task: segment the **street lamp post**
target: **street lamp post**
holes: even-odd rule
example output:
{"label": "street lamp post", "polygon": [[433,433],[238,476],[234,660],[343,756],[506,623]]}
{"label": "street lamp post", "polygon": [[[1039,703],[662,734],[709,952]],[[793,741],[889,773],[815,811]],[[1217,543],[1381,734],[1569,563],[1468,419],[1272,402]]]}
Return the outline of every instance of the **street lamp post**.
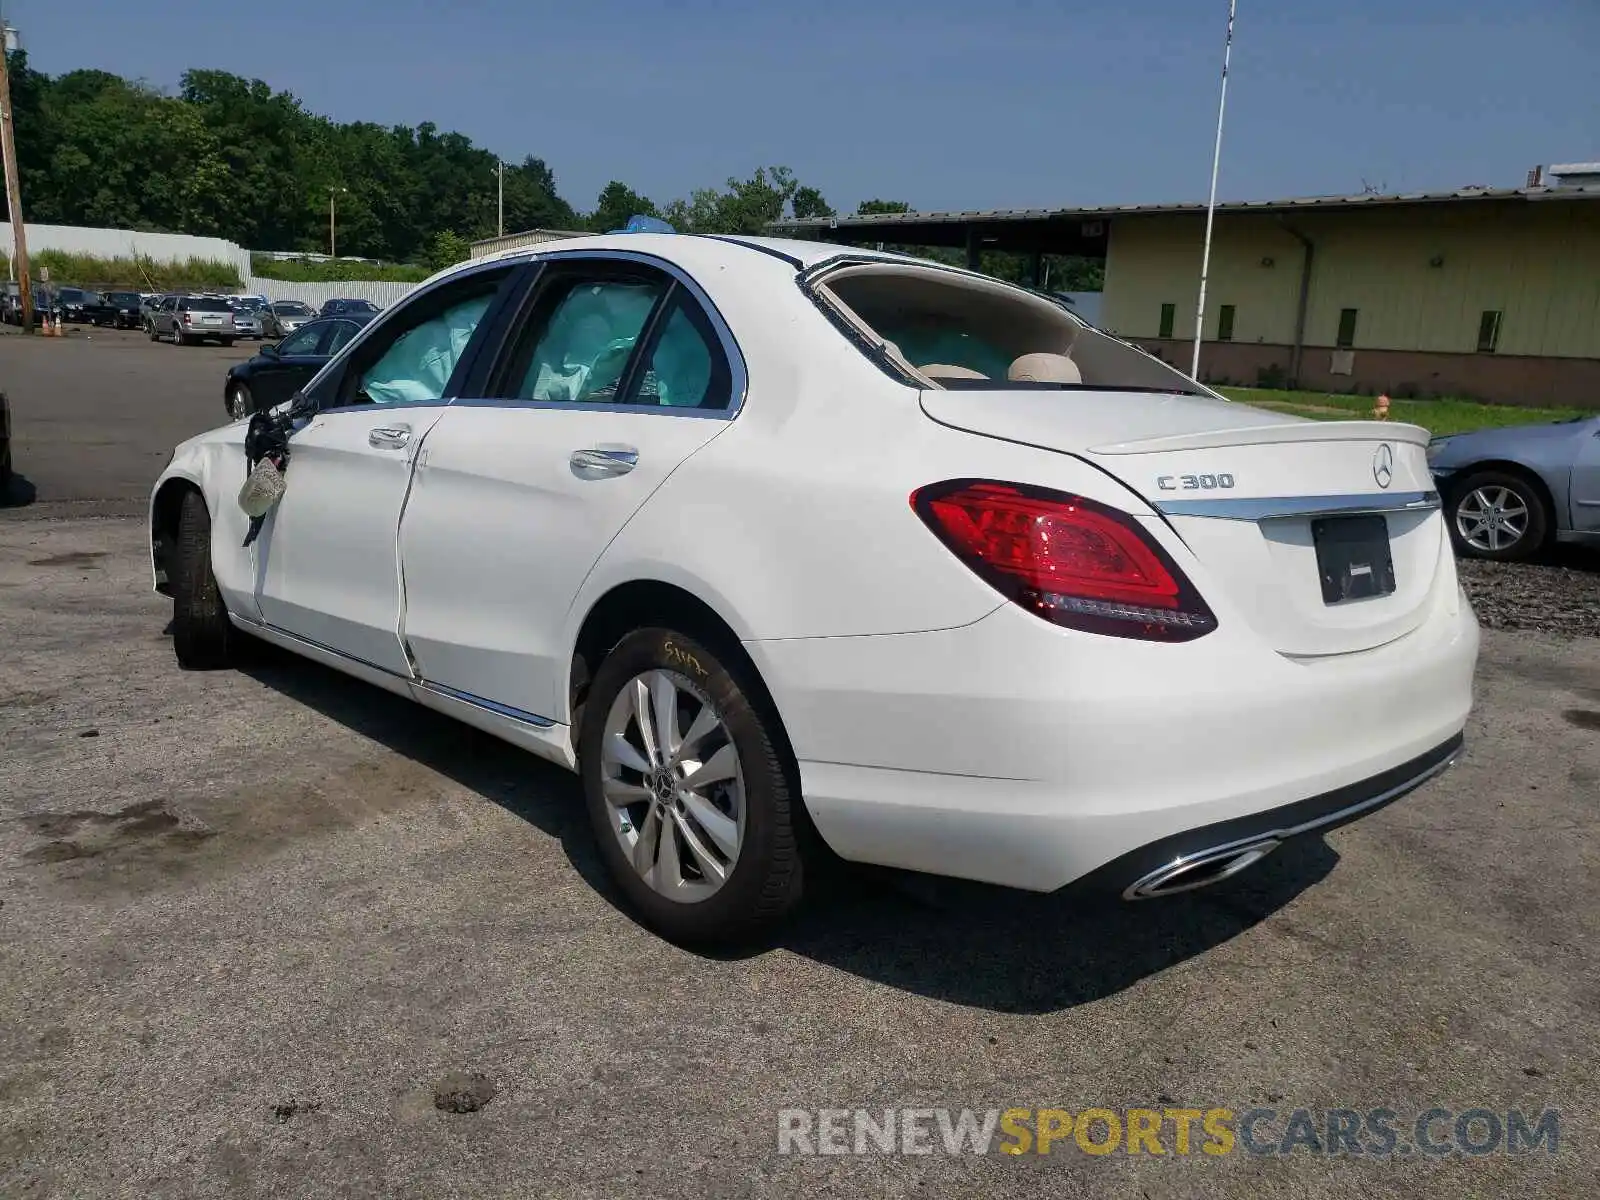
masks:
{"label": "street lamp post", "polygon": [[505,232],[504,219],[504,160],[497,160],[498,188],[498,206],[497,235],[503,237]]}
{"label": "street lamp post", "polygon": [[336,194],[348,193],[348,188],[340,186],[329,185],[330,202],[329,215],[330,258],[336,258]]}

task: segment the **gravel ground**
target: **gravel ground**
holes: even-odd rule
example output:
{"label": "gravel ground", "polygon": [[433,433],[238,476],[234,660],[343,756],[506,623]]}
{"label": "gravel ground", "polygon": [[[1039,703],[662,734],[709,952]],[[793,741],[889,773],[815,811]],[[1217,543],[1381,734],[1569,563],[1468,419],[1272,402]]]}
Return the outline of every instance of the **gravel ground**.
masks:
{"label": "gravel ground", "polygon": [[1462,560],[1459,565],[1461,579],[1483,627],[1504,630],[1530,630],[1576,637],[1600,637],[1600,553],[1575,549],[1556,553],[1547,561],[1527,563],[1501,563],[1478,560]]}
{"label": "gravel ground", "polygon": [[[1594,794],[1600,775],[1600,640],[1488,630],[1466,756],[1453,770],[1388,810],[1273,856],[1229,886],[1136,910],[1085,910],[1046,898],[923,896],[866,884],[814,906],[763,951],[733,956],[692,955],[653,938],[619,909],[598,865],[572,778],[469,729],[303,660],[271,656],[242,672],[184,673],[173,665],[165,602],[152,595],[138,519],[48,519],[17,509],[0,517],[0,1019],[0,1196],[47,1200],[104,1197],[726,1197],[991,1195],[1169,1200],[1205,1194],[1265,1200],[1593,1196],[1600,1000]],[[1291,1108],[1393,1108],[1404,1122],[1432,1107],[1561,1112],[1560,1153],[1400,1158],[1172,1154],[1089,1157],[1069,1144],[1041,1156],[790,1157],[777,1152],[779,1108],[1177,1106],[1275,1109],[1274,1139]]]}

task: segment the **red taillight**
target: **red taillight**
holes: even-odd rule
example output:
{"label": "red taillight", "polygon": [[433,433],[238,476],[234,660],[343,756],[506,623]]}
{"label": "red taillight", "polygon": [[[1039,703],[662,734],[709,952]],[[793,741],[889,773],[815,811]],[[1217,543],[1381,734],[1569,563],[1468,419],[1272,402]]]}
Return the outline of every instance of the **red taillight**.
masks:
{"label": "red taillight", "polygon": [[921,488],[910,497],[913,509],[959,558],[1000,592],[1054,624],[1099,633],[1150,640],[1181,641],[1197,638],[1217,627],[1214,616],[1173,561],[1127,514],[1078,496],[1023,485],[981,480],[956,480]]}
{"label": "red taillight", "polygon": [[186,310],[182,315],[183,320],[185,324],[192,323],[191,314]]}

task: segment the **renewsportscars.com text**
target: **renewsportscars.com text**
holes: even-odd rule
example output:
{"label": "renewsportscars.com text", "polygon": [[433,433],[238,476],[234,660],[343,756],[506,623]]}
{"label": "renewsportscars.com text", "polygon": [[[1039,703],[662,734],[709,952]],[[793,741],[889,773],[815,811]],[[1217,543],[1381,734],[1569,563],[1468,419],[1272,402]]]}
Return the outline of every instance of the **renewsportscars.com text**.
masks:
{"label": "renewsportscars.com text", "polygon": [[986,1110],[925,1108],[778,1110],[778,1152],[791,1155],[945,1154],[956,1155],[1082,1153],[1097,1157],[1118,1153],[1170,1156],[1291,1155],[1388,1157],[1557,1153],[1560,1145],[1560,1114],[1549,1108],[1536,1113],[1475,1107],[1459,1110],[1437,1107],[1408,1115],[1382,1106],[1361,1109],[1187,1108],[1015,1108]]}

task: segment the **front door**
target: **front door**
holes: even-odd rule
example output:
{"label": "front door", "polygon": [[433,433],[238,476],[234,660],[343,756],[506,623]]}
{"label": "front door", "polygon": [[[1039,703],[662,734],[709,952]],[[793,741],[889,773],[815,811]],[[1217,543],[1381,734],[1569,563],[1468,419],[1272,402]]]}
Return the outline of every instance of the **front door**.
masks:
{"label": "front door", "polygon": [[1580,442],[1571,477],[1571,492],[1574,528],[1579,531],[1600,534],[1600,418],[1592,421],[1585,437]]}
{"label": "front door", "polygon": [[395,541],[417,456],[447,406],[452,384],[473,350],[477,329],[511,271],[510,267],[460,276],[412,298],[391,313],[335,372],[314,416],[291,436],[285,494],[267,519],[256,544],[256,601],[266,623],[398,676],[411,674],[399,631],[403,595]]}
{"label": "front door", "polygon": [[499,363],[484,376],[487,399],[460,399],[450,407],[429,438],[402,524],[400,546],[406,581],[405,638],[423,680],[539,718],[562,712],[571,649],[561,643],[567,612],[601,552],[680,463],[729,426],[736,393],[728,350],[707,311],[685,285],[662,269],[590,255],[547,265],[525,322],[508,339]]}

